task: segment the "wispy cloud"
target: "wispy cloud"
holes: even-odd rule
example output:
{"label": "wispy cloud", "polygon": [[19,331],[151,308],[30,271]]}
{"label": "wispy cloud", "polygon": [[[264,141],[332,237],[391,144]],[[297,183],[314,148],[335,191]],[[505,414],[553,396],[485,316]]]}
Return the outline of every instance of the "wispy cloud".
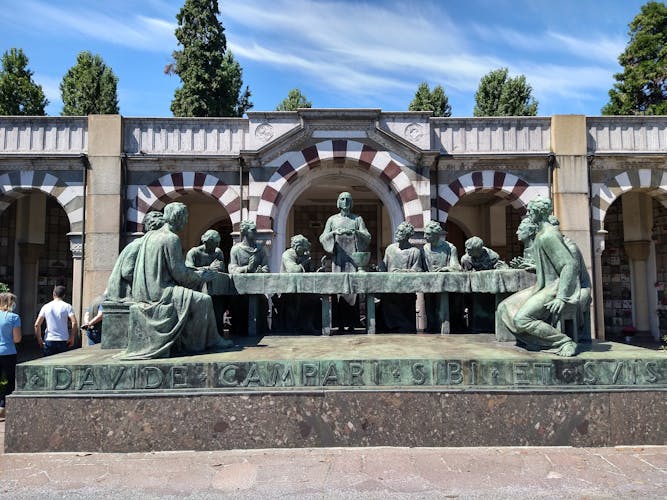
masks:
{"label": "wispy cloud", "polygon": [[[244,36],[234,36],[233,51],[240,56],[305,74],[337,89],[353,93],[363,93],[364,84],[377,91],[413,88],[422,80],[443,84],[448,92],[474,92],[484,74],[497,67],[508,67],[512,73],[525,74],[537,96],[586,99],[608,87],[615,60],[623,48],[623,41],[603,36],[581,38],[551,30],[544,30],[536,33],[522,32],[501,26],[454,22],[447,14],[445,5],[420,2],[406,4],[393,2],[378,4],[331,1],[316,2],[276,0],[275,1],[235,2],[223,6],[223,16],[239,27],[234,32],[244,31]],[[549,61],[555,58],[562,63],[542,64],[536,61]]]}
{"label": "wispy cloud", "polygon": [[[280,81],[293,86],[306,85],[330,104],[339,101],[351,105],[406,106],[420,80],[443,85],[448,95],[456,100],[455,113],[463,115],[472,111],[472,99],[482,76],[495,68],[508,67],[511,74],[525,74],[540,103],[555,103],[554,108],[567,108],[566,101],[590,102],[604,98],[618,69],[617,58],[624,48],[627,21],[617,22],[620,10],[612,0],[603,0],[610,12],[603,23],[595,23],[601,7],[571,0],[559,0],[563,5],[549,5],[531,0],[468,0],[464,3],[435,0],[240,0],[219,2],[229,46],[243,66],[255,98],[269,108],[278,91],[270,74],[280,75]],[[44,34],[54,41],[54,50],[67,49],[70,53],[87,40],[104,46],[126,87],[119,89],[125,99],[140,95],[144,82],[135,81],[138,63],[145,69],[161,57],[167,63],[171,52],[177,48],[175,16],[183,0],[115,0],[111,2],[84,2],[77,0],[4,0],[10,5],[0,9],[0,39],[3,25],[13,28],[13,37],[28,41],[33,33]],[[58,81],[39,76],[52,103],[59,101]],[[164,83],[154,79],[151,88],[166,87],[172,93],[177,78]],[[51,75],[64,72],[64,67],[51,71]],[[582,18],[573,21],[574,12]]]}
{"label": "wispy cloud", "polygon": [[279,66],[284,66],[300,70],[321,83],[325,82],[331,87],[341,91],[352,91],[358,95],[369,95],[374,94],[381,90],[392,89],[401,89],[405,90],[413,88],[413,84],[408,84],[396,78],[392,78],[357,70],[350,66],[314,58],[305,58],[272,50],[254,43],[247,46],[242,44],[230,43],[229,46],[234,54],[248,59]]}
{"label": "wispy cloud", "polygon": [[[428,10],[408,10],[403,4],[391,3],[384,6],[330,2],[281,1],[268,3],[260,1],[252,3],[233,3],[224,8],[223,15],[247,29],[251,36],[234,36],[230,44],[235,54],[257,61],[307,73],[309,77],[325,82],[339,89],[354,93],[398,89],[414,89],[420,80],[429,79],[457,88],[469,90],[474,87],[485,70],[497,60],[483,56],[476,57],[464,51],[465,41],[457,26],[441,13],[437,23],[427,17]],[[254,38],[261,38],[264,43],[258,43]]]}
{"label": "wispy cloud", "polygon": [[20,8],[12,12],[5,12],[5,16],[14,17],[16,22],[27,24],[37,27],[44,32],[61,35],[66,32],[82,35],[91,39],[98,40],[139,50],[143,50],[163,52],[173,50],[176,44],[174,33],[175,23],[162,19],[139,15],[122,15],[118,13],[109,14],[94,8],[70,8],[35,0],[27,0],[21,4]]}
{"label": "wispy cloud", "polygon": [[618,56],[622,53],[625,48],[626,41],[621,39],[612,39],[603,36],[595,38],[584,39],[551,32],[547,35],[570,53],[580,58],[603,63],[613,64],[618,61]]}
{"label": "wispy cloud", "polygon": [[624,50],[626,40],[619,38],[611,38],[605,35],[592,35],[587,33],[585,37],[577,37],[550,30],[536,33],[521,32],[516,30],[493,25],[482,25],[478,23],[473,23],[472,32],[482,40],[505,49],[509,48],[527,53],[548,55],[559,54],[570,56],[577,60],[587,60],[605,64],[612,64],[616,62],[619,54]]}

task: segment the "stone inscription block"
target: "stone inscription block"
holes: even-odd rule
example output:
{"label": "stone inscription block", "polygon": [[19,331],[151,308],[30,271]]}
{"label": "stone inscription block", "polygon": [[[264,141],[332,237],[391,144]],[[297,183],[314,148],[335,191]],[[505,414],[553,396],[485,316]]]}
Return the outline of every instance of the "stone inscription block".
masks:
{"label": "stone inscription block", "polygon": [[17,366],[17,391],[22,392],[57,392],[140,391],[204,389],[291,388],[361,388],[420,387],[536,389],[555,388],[667,387],[667,358],[603,360],[559,359],[538,361],[529,359],[519,361],[468,359],[425,359],[329,360],[306,361],[296,360],[274,360],[200,363],[170,363],[166,360],[162,362],[83,365],[72,366],[34,363]]}

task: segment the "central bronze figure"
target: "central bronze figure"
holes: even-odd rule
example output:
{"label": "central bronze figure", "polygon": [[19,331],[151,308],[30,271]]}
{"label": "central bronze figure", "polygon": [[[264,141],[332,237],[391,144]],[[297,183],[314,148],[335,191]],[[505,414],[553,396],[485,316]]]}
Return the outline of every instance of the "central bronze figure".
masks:
{"label": "central bronze figure", "polygon": [[[364,269],[370,256],[367,251],[371,237],[362,217],[351,212],[353,204],[352,195],[348,192],[343,192],[338,196],[337,205],[340,212],[328,218],[324,230],[319,239],[324,251],[332,255],[332,272],[354,272]],[[354,329],[358,322],[359,312],[359,307],[356,294],[346,294],[338,296],[333,312],[334,322],[339,328]]]}

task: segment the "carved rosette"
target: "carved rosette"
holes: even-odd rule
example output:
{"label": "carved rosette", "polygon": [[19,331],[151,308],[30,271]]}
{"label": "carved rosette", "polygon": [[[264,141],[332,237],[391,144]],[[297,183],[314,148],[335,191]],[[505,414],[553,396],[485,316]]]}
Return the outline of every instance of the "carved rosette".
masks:
{"label": "carved rosette", "polygon": [[414,123],[410,123],[406,128],[404,134],[405,138],[413,142],[418,142],[424,136],[424,132],[423,128],[420,124]]}
{"label": "carved rosette", "polygon": [[264,142],[268,142],[272,138],[274,134],[273,127],[268,123],[260,123],[255,130],[255,136],[259,141]]}

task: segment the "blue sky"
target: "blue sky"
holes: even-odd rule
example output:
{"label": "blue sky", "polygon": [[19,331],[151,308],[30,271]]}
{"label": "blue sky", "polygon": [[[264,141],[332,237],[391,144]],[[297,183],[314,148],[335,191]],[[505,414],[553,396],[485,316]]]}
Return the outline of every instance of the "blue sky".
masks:
{"label": "blue sky", "polygon": [[[539,103],[538,115],[569,114],[599,115],[614,82],[613,74],[621,70],[616,60],[628,41],[628,25],[646,1],[626,0],[436,0],[373,1],[343,0],[238,0],[221,2],[221,15],[229,47],[243,68],[244,83],[250,86],[255,111],[270,111],[296,86],[313,102],[313,107],[364,107],[395,111],[406,110],[420,81],[443,85],[452,106],[452,116],[472,116],[475,92],[482,76],[495,68],[508,67],[511,75],[525,74]],[[177,76],[164,76],[163,71],[177,45],[173,32],[183,0],[3,0],[0,6],[0,52],[18,46],[26,52],[35,81],[42,85],[51,103],[46,110],[49,115],[59,115],[62,109],[58,85],[80,51],[99,53],[119,78],[120,113],[126,116],[172,116],[169,107],[175,88],[181,84]]]}

